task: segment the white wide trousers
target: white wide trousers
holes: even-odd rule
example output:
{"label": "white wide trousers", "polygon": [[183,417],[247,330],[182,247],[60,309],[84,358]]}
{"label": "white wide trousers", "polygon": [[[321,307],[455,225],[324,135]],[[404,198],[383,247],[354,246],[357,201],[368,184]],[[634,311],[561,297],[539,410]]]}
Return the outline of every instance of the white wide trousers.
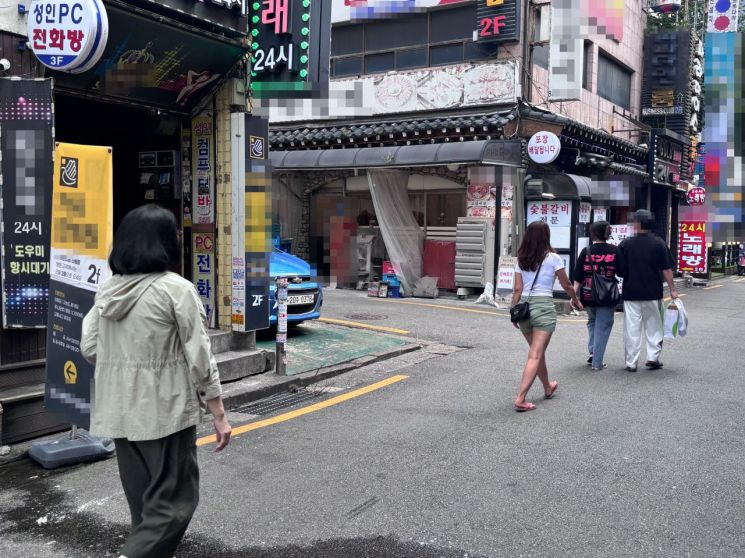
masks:
{"label": "white wide trousers", "polygon": [[660,299],[650,301],[624,301],[624,328],[625,358],[627,367],[636,367],[640,356],[643,335],[646,340],[647,361],[658,362],[662,351],[664,329]]}

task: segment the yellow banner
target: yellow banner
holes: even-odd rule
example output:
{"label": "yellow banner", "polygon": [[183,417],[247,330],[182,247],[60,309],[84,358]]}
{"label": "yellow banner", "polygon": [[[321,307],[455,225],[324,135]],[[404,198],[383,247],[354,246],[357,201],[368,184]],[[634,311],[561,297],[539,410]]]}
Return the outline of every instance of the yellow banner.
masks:
{"label": "yellow banner", "polygon": [[103,260],[107,260],[113,237],[113,207],[112,192],[113,188],[112,151],[110,147],[89,146],[61,143],[57,143],[55,153],[51,240],[51,248],[73,254]]}

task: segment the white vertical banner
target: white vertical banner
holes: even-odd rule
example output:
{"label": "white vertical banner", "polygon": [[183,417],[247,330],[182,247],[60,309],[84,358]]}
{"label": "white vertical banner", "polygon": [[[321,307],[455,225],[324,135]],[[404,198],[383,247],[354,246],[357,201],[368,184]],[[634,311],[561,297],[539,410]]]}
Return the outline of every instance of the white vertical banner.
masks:
{"label": "white vertical banner", "polygon": [[231,291],[231,322],[233,331],[246,332],[246,273],[245,250],[245,228],[246,224],[245,181],[246,170],[244,150],[245,146],[245,117],[243,113],[231,113],[231,174],[232,228]]}
{"label": "white vertical banner", "polygon": [[584,40],[581,34],[583,19],[580,7],[580,0],[551,0],[551,34],[549,52],[549,89],[548,96],[550,101],[567,100],[581,100],[584,60]]}

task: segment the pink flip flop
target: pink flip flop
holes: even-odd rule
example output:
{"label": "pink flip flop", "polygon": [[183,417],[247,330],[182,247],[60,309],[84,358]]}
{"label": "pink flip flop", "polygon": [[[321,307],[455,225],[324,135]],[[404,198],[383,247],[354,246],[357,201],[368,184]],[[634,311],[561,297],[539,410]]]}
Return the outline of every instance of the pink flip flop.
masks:
{"label": "pink flip flop", "polygon": [[525,403],[521,405],[517,404],[514,405],[514,410],[517,412],[524,412],[531,411],[536,409],[536,406],[532,403]]}
{"label": "pink flip flop", "polygon": [[558,387],[558,382],[554,382],[552,387],[548,394],[547,392],[544,397],[546,399],[552,399]]}

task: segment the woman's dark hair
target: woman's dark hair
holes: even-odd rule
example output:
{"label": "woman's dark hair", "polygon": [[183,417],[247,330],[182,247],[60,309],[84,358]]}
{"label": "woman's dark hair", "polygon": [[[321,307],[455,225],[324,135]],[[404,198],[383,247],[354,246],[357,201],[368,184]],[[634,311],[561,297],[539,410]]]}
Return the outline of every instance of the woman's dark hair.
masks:
{"label": "woman's dark hair", "polygon": [[600,241],[605,242],[610,238],[611,232],[610,223],[606,221],[599,221],[593,223],[590,227],[590,236],[593,241]]}
{"label": "woman's dark hair", "polygon": [[121,275],[142,274],[167,271],[173,268],[180,258],[180,250],[175,216],[169,211],[154,204],[148,204],[129,212],[121,222],[114,238],[113,247],[108,261],[113,274]]}
{"label": "woman's dark hair", "polygon": [[518,263],[521,270],[528,271],[536,271],[549,252],[553,252],[550,242],[550,228],[544,221],[537,221],[528,225],[518,251]]}

